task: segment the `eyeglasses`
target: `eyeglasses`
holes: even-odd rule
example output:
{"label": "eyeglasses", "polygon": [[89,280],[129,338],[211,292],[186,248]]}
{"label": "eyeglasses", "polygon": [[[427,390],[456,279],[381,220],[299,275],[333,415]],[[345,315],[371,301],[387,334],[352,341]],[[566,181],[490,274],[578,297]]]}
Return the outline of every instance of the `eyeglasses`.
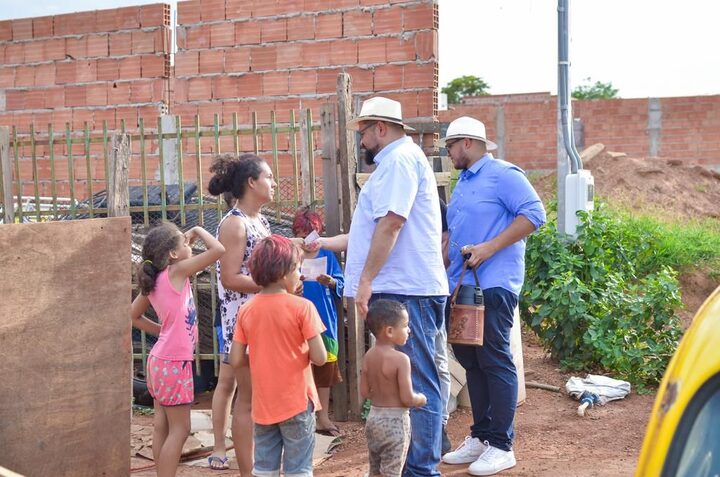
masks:
{"label": "eyeglasses", "polygon": [[450,150],[454,144],[455,144],[461,141],[461,139],[460,139],[449,142],[446,142],[445,144],[445,148],[448,150]]}
{"label": "eyeglasses", "polygon": [[364,136],[365,131],[366,131],[372,127],[376,126],[378,122],[374,122],[366,126],[358,131],[362,138],[362,136]]}

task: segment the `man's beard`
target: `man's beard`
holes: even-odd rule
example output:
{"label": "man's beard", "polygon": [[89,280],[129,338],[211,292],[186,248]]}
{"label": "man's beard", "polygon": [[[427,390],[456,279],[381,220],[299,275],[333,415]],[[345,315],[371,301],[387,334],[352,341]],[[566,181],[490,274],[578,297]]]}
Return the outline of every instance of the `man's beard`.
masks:
{"label": "man's beard", "polygon": [[377,153],[376,151],[372,151],[363,146],[362,146],[360,150],[361,153],[363,157],[366,164],[371,166],[374,165],[374,157],[375,157]]}

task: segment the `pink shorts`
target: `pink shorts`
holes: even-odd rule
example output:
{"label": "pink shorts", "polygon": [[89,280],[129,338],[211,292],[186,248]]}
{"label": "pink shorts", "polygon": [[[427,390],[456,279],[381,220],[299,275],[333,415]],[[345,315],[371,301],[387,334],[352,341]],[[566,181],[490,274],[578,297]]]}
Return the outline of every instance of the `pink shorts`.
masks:
{"label": "pink shorts", "polygon": [[190,404],[194,401],[194,385],[191,361],[186,361],[164,360],[149,354],[147,362],[147,383],[149,392],[156,402],[163,406],[172,406]]}

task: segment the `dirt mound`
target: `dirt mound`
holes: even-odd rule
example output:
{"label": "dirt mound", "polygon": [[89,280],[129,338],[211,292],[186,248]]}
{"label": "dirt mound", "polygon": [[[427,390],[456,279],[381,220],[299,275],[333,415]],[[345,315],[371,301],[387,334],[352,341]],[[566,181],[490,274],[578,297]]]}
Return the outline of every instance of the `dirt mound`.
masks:
{"label": "dirt mound", "polygon": [[[680,160],[656,158],[632,158],[620,153],[609,152],[599,143],[587,149],[582,154],[593,156],[584,162],[585,168],[590,170],[594,176],[597,198],[631,210],[638,210],[667,218],[686,220],[692,218],[720,218],[720,173],[698,165],[687,164]],[[554,173],[533,181],[544,202],[554,195],[556,177]]]}

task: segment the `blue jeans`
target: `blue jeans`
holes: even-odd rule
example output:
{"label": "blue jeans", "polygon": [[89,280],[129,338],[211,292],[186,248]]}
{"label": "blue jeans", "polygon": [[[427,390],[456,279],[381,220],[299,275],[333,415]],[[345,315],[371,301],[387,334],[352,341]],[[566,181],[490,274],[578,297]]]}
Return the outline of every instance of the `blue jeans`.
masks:
{"label": "blue jeans", "polygon": [[254,431],[254,461],[253,475],[260,476],[280,476],[281,455],[285,477],[293,476],[304,477],[313,475],[313,468],[312,459],[315,442],[315,421],[314,410],[312,402],[308,400],[308,409],[280,423],[270,425],[254,424]]}
{"label": "blue jeans", "polygon": [[518,296],[500,287],[483,290],[485,305],[485,313],[483,346],[453,345],[454,355],[466,371],[468,388],[473,417],[471,436],[487,442],[494,447],[507,451],[511,450],[514,437],[514,420],[517,398],[517,374],[510,349],[510,335],[513,324],[514,310],[518,302]]}
{"label": "blue jeans", "polygon": [[403,476],[441,476],[437,468],[440,461],[443,409],[440,391],[440,382],[435,360],[435,343],[438,332],[444,325],[444,309],[446,300],[446,296],[421,297],[382,293],[372,294],[371,302],[381,298],[398,301],[404,304],[409,314],[410,335],[407,343],[398,349],[409,356],[411,362],[413,391],[426,395],[427,401],[426,407],[410,409],[411,431],[411,441]]}

